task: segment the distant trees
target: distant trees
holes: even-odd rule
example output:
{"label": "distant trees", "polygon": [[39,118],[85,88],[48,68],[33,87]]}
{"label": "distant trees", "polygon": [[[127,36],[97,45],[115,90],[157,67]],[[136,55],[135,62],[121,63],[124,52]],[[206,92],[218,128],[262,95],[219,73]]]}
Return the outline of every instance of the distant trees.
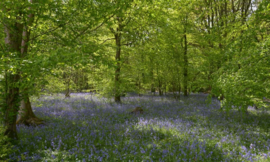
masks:
{"label": "distant trees", "polygon": [[[121,87],[123,87],[123,82],[121,76],[121,67],[126,63],[121,60],[122,45],[123,46],[135,46],[135,42],[137,38],[138,39],[136,35],[132,35],[137,32],[139,33],[144,32],[139,29],[140,25],[144,25],[143,23],[138,21],[138,18],[134,18],[137,16],[140,17],[140,12],[142,9],[143,5],[148,3],[136,1],[135,2],[131,1],[126,3],[127,4],[126,9],[121,12],[117,13],[108,23],[108,25],[109,29],[114,36],[115,44],[115,48],[116,52],[115,56],[116,66],[115,64],[114,85],[114,101],[118,103],[121,103],[121,96],[125,93]],[[133,36],[134,38],[130,37]]]}
{"label": "distant trees", "polygon": [[[268,81],[264,80],[268,77],[265,75],[269,68],[269,63],[267,66],[266,63],[270,58],[266,56],[269,51],[267,48],[258,41],[258,35],[257,31],[263,29],[261,25],[265,23],[257,16],[268,11],[265,2],[259,4],[258,8],[255,7],[256,3],[250,0],[244,0],[242,1],[225,1],[217,3],[215,1],[206,3],[207,6],[206,10],[210,8],[209,14],[205,15],[206,20],[204,24],[208,24],[209,32],[212,35],[211,38],[217,38],[211,40],[212,47],[211,51],[215,51],[217,57],[208,57],[214,61],[211,65],[216,65],[215,70],[211,72],[212,84],[211,82],[212,94],[216,96],[225,97],[222,101],[222,106],[228,109],[231,109],[233,105],[246,112],[248,105],[258,104],[262,105],[262,98],[270,95],[267,89]],[[268,38],[269,34],[264,33],[262,37]],[[265,70],[261,70],[263,66]]]}

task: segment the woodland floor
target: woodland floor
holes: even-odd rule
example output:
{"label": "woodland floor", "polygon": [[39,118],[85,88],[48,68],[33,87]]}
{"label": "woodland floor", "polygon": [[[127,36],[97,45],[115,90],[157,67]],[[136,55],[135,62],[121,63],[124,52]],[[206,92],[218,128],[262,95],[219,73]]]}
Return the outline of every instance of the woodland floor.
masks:
{"label": "woodland floor", "polygon": [[[218,100],[213,99],[211,104],[206,104],[207,95],[203,94],[192,94],[188,97],[183,97],[179,100],[175,100],[172,96],[136,96],[128,95],[122,98],[123,104],[119,105],[103,98],[99,98],[92,94],[86,93],[79,93],[75,94],[71,94],[71,98],[65,100],[63,95],[44,96],[38,99],[33,97],[32,102],[34,113],[40,118],[45,120],[46,124],[38,127],[30,127],[19,125],[17,129],[21,141],[14,148],[14,153],[10,155],[10,161],[76,161],[80,162],[91,161],[162,161],[166,162],[183,161],[205,161],[209,162],[228,161],[260,161],[265,162],[270,161],[270,115],[269,111],[255,110],[251,108],[248,114],[243,114],[233,110],[227,113],[219,111],[220,104]],[[130,115],[129,112],[138,105],[144,109],[145,113],[138,115]]]}

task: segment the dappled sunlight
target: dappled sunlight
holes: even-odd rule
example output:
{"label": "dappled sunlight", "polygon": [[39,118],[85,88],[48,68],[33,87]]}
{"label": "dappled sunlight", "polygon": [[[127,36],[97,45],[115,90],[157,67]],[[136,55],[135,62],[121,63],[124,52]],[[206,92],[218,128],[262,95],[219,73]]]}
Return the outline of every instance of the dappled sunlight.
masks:
{"label": "dappled sunlight", "polygon": [[18,1],[2,0],[0,4],[0,39],[0,132],[0,161],[21,162],[63,162],[100,162],[104,161],[137,162],[247,162],[251,161],[270,162],[270,37],[270,0],[209,0],[146,1],[122,0],[118,1],[74,0],[47,0],[43,1],[33,0]]}
{"label": "dappled sunlight", "polygon": [[[18,126],[19,135],[21,139],[19,144],[15,148],[16,151],[9,157],[12,159],[24,159],[27,161],[36,161],[33,159],[38,159],[42,161],[50,160],[59,161],[109,161],[113,159],[125,160],[182,161],[246,161],[270,158],[269,148],[270,143],[269,134],[263,124],[270,124],[264,117],[265,114],[250,114],[245,117],[241,117],[233,111],[228,113],[219,111],[219,103],[214,99],[211,104],[206,104],[207,96],[198,94],[191,95],[190,97],[182,97],[181,101],[173,99],[170,96],[156,97],[158,101],[152,96],[123,98],[123,104],[115,104],[107,100],[97,98],[88,94],[73,94],[71,98],[65,99],[53,98],[41,98],[35,102],[42,102],[42,107],[35,107],[34,110],[38,117],[45,119],[46,124],[39,127],[27,127],[22,125]],[[144,114],[130,114],[128,113],[137,106],[141,106],[144,110]]]}
{"label": "dappled sunlight", "polygon": [[149,136],[150,142],[163,156],[167,153],[169,157],[166,159],[176,161],[182,158],[182,161],[187,161],[191,160],[196,161],[214,161],[229,160],[233,157],[226,157],[222,152],[219,146],[213,142],[209,142],[205,140],[196,134],[191,128],[191,124],[182,120],[178,120],[173,122],[166,120],[151,119],[147,121],[147,120],[140,119],[135,126],[135,130],[139,130],[143,135]]}
{"label": "dappled sunlight", "polygon": [[[256,149],[259,150],[264,147],[252,143],[251,142],[249,147],[243,146],[247,144],[241,142],[241,137],[245,136],[250,141],[256,142],[256,137],[248,134],[240,134],[244,132],[242,130],[239,134],[231,132],[232,130],[227,129],[221,130],[212,124],[213,128],[209,127],[205,127],[204,124],[191,122],[180,119],[173,119],[175,120],[167,119],[158,119],[158,118],[146,120],[144,118],[140,118],[134,127],[135,127],[135,130],[139,130],[143,132],[150,131],[150,135],[153,136],[153,142],[158,145],[163,143],[164,144],[173,141],[181,145],[182,140],[187,140],[191,143],[196,140],[198,147],[193,151],[194,155],[199,161],[203,160],[204,156],[207,151],[214,152],[209,150],[200,150],[200,148],[205,148],[211,146],[215,148],[216,152],[217,148],[222,155],[219,160],[214,156],[212,160],[215,161],[233,161],[233,159],[245,159],[249,160],[254,159],[263,159],[268,154],[266,153],[256,154]],[[159,134],[159,132],[171,137],[161,137],[154,134]],[[210,153],[205,160],[211,159]],[[263,135],[267,135],[267,133],[261,135],[258,131],[257,134],[258,136]],[[267,142],[267,138],[263,140]],[[201,152],[205,153],[200,155]],[[173,158],[176,155],[172,155]],[[262,144],[261,140],[259,143]],[[263,146],[266,147],[268,146],[266,145]],[[166,142],[164,143],[164,139]],[[250,139],[255,138],[252,140]]]}

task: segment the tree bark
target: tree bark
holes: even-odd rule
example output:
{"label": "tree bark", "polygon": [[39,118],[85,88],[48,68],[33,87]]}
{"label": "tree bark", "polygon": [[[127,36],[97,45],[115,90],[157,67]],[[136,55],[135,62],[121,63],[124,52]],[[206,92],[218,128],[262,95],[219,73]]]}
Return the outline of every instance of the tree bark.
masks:
{"label": "tree bark", "polygon": [[[121,25],[122,19],[118,17],[117,19],[118,21],[118,25],[117,29],[114,33],[116,46],[116,54],[115,58],[116,62],[115,77],[115,94],[114,99],[116,103],[121,103],[121,99],[120,84],[120,79],[121,63],[120,65],[121,57],[121,34],[123,26],[122,27],[122,23]],[[112,29],[111,29],[112,31],[114,30]]]}
{"label": "tree bark", "polygon": [[160,77],[158,79],[158,84],[159,96],[163,96],[163,92],[162,88],[163,84]]}
{"label": "tree bark", "polygon": [[117,49],[116,50],[116,54],[115,59],[117,62],[116,68],[115,71],[115,102],[117,103],[121,103],[120,87],[120,73],[121,67],[120,62],[121,46],[121,35],[117,33],[115,36]]}
{"label": "tree bark", "polygon": [[183,84],[184,92],[184,96],[187,96],[188,94],[188,90],[187,85],[188,87],[187,83],[188,85],[188,64],[187,49],[187,39],[186,32],[186,28],[185,26],[184,35],[184,86]]}
{"label": "tree bark", "polygon": [[[154,78],[154,69],[152,64],[150,73],[151,81],[151,94],[153,95],[154,94],[155,96],[155,92],[156,90],[154,84],[155,83]],[[152,61],[151,60],[151,62],[152,62]]]}
{"label": "tree bark", "polygon": [[44,124],[42,120],[36,117],[32,110],[32,109],[29,97],[26,93],[24,97],[21,101],[20,109],[18,114],[18,118],[16,124],[23,124],[29,126],[36,126],[42,124]]}
{"label": "tree bark", "polygon": [[[19,59],[23,59],[27,54],[29,44],[30,32],[29,26],[31,26],[33,22],[34,16],[32,13],[27,16],[27,21],[25,24],[21,22],[23,16],[20,8],[14,10],[15,14],[17,17],[15,21],[10,22],[10,20],[4,21],[5,33],[6,34],[5,43],[8,48],[8,52],[15,54],[14,56]],[[5,79],[6,81],[6,94],[4,95],[6,100],[6,104],[4,105],[5,115],[4,124],[6,127],[5,135],[12,139],[18,139],[16,128],[16,120],[20,106],[20,102],[21,100],[19,84],[20,86],[20,80],[25,79],[20,76],[21,72],[17,69],[12,72],[6,71]],[[30,107],[28,105],[28,109],[27,114],[31,111],[33,116],[32,108],[28,99],[29,102],[27,103]],[[5,12],[10,9],[3,8],[4,13]],[[32,0],[29,1],[32,3]]]}
{"label": "tree bark", "polygon": [[67,87],[65,95],[65,98],[70,98],[70,91],[69,87]]}
{"label": "tree bark", "polygon": [[[4,134],[8,137],[12,139],[18,139],[18,137],[16,129],[16,119],[19,108],[20,97],[19,92],[19,84],[20,78],[19,71],[15,71],[18,69],[14,69],[16,70],[12,72],[10,71],[6,71],[5,79],[6,83],[6,91],[4,95],[6,103],[3,105],[3,109],[5,114],[4,119],[4,125],[6,129]],[[14,54],[16,58],[20,58],[21,47],[22,37],[23,26],[20,22],[21,18],[20,19],[21,14],[17,10],[18,15],[16,21],[12,22],[6,21],[4,19],[4,25],[6,37],[5,40],[5,44],[6,44],[8,48],[8,52]],[[3,9],[5,13],[7,9]]]}
{"label": "tree bark", "polygon": [[21,77],[17,74],[13,75],[12,74],[8,74],[6,75],[7,87],[7,94],[5,94],[6,103],[4,106],[5,113],[4,120],[4,124],[6,128],[4,135],[12,139],[18,139],[18,137],[16,127],[16,121],[17,115],[19,108],[19,103],[20,99],[19,94],[19,88],[14,86],[12,83],[18,83],[20,78]]}
{"label": "tree bark", "polygon": [[68,79],[66,83],[67,87],[66,86],[67,90],[66,88],[65,98],[70,98],[70,78],[68,76]]}
{"label": "tree bark", "polygon": [[[33,112],[32,109],[27,88],[25,89],[20,90],[22,99],[20,103],[21,103],[17,121],[16,120],[16,124],[24,124],[28,126],[32,125],[34,126],[39,125],[43,123],[41,119],[37,118]],[[30,26],[32,26],[34,19],[34,14],[29,14],[28,16],[27,23],[28,24],[23,27],[22,39],[21,44],[21,58],[23,58],[27,56],[30,38]],[[29,1],[33,4],[33,0]],[[23,77],[22,79],[24,79]]]}
{"label": "tree bark", "polygon": [[70,87],[71,77],[72,73],[71,75],[71,71],[68,67],[67,70],[63,73],[63,77],[64,83],[66,86],[65,94],[65,98],[69,98],[70,96]]}

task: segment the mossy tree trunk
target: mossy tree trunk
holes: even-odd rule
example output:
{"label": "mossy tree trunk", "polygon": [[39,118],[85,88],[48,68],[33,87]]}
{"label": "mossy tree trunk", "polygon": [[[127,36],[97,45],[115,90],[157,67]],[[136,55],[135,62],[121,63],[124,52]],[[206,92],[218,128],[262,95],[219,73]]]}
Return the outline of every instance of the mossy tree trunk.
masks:
{"label": "mossy tree trunk", "polygon": [[[20,102],[19,87],[20,77],[18,69],[8,69],[7,71],[6,69],[5,80],[5,95],[4,93],[5,102],[3,105],[3,110],[5,114],[4,117],[4,124],[6,128],[5,133],[3,133],[9,137],[9,138],[14,139],[18,139],[16,128],[16,119],[19,108]],[[5,35],[6,33],[5,43],[7,47],[7,51],[6,51],[8,54],[7,58],[12,52],[12,58],[16,59],[20,59],[22,57],[21,54],[21,46],[22,38],[23,26],[21,22],[20,23],[21,19],[20,9],[16,10],[15,9],[16,15],[16,19],[13,21],[9,21],[5,19],[4,18]],[[2,9],[3,12],[8,12],[8,9]],[[9,64],[9,61],[4,63]]]}
{"label": "mossy tree trunk", "polygon": [[[38,125],[43,123],[41,119],[37,118],[33,112],[30,101],[28,92],[28,88],[26,88],[20,90],[21,95],[20,108],[17,121],[16,120],[16,124],[24,124],[28,126],[33,125]],[[28,15],[28,19],[27,23],[29,23],[23,27],[22,39],[21,44],[21,56],[22,58],[26,57],[28,53],[28,49],[30,40],[30,27],[32,26],[34,19],[34,14],[30,14]],[[21,79],[27,80],[24,78],[28,77],[26,76]],[[29,86],[32,83],[28,83]],[[33,3],[33,1],[30,2]]]}
{"label": "mossy tree trunk", "polygon": [[4,94],[6,102],[3,107],[4,109],[5,116],[4,117],[4,124],[6,128],[5,132],[4,134],[10,138],[13,139],[18,139],[16,127],[16,121],[17,115],[19,108],[19,103],[20,99],[19,94],[19,88],[14,86],[14,83],[18,83],[19,81],[20,76],[17,74],[11,75],[13,74],[7,74],[5,75],[6,83],[6,94]]}
{"label": "mossy tree trunk", "polygon": [[42,120],[38,118],[37,118],[32,109],[31,103],[28,95],[26,94],[25,94],[21,101],[20,109],[18,115],[17,121],[16,124],[23,124],[28,126],[32,125],[30,126],[36,126],[42,124],[43,124],[43,120]]}
{"label": "mossy tree trunk", "polygon": [[[12,21],[5,19],[3,20],[4,24],[6,37],[5,39],[5,43],[7,47],[7,53],[12,53],[12,58],[20,60],[24,59],[27,55],[29,45],[30,35],[30,28],[33,23],[34,18],[34,14],[28,14],[26,19],[22,19],[25,15],[21,14],[23,13],[22,8],[18,7],[9,6],[14,12],[16,18]],[[4,123],[6,127],[5,135],[12,139],[18,139],[16,128],[16,121],[18,113],[20,109],[21,100],[23,96],[23,93],[21,96],[20,91],[21,83],[26,84],[31,84],[26,81],[26,76],[21,77],[22,70],[18,68],[19,69],[7,69],[5,76],[6,86],[5,84],[6,90],[4,96],[6,101],[4,105],[5,116]],[[34,115],[30,104],[29,98],[27,95],[28,100],[29,101],[22,105],[30,105],[26,110],[26,108],[21,110],[27,112],[23,114],[28,114],[31,112],[27,117],[34,117]],[[9,12],[11,9],[9,8],[5,8],[1,10],[4,12]],[[26,117],[21,116],[21,119],[26,119]],[[33,3],[33,0],[31,0],[28,2]],[[25,24],[21,22],[25,20]],[[9,64],[9,61],[4,63]],[[16,66],[20,67],[20,65],[16,65]]]}

